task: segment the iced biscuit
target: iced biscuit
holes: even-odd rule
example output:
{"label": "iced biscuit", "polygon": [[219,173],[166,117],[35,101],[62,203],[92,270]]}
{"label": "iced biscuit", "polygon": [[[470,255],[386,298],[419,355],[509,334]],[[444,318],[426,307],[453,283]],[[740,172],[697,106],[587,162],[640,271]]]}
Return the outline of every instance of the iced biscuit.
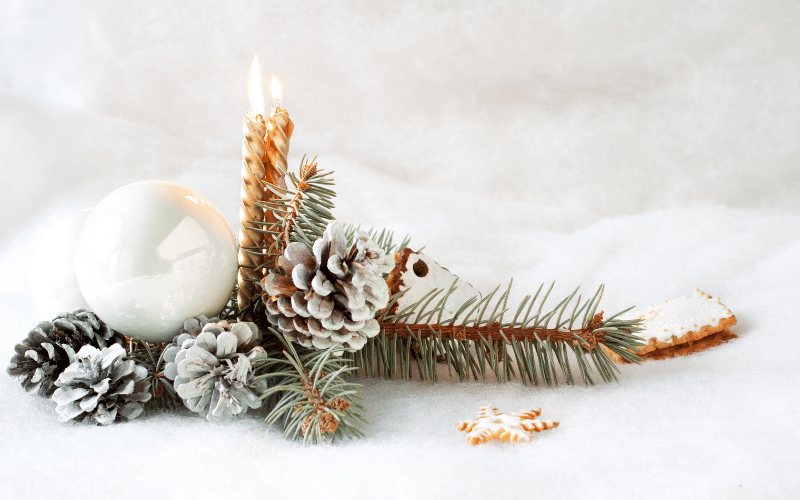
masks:
{"label": "iced biscuit", "polygon": [[[737,323],[736,317],[718,298],[714,298],[696,289],[692,294],[639,310],[634,310],[619,316],[619,319],[642,319],[644,330],[638,333],[648,343],[638,348],[638,353],[642,359],[659,359],[692,354],[721,344],[737,336],[727,329]],[[623,359],[610,351],[604,351],[616,361],[623,363]]]}

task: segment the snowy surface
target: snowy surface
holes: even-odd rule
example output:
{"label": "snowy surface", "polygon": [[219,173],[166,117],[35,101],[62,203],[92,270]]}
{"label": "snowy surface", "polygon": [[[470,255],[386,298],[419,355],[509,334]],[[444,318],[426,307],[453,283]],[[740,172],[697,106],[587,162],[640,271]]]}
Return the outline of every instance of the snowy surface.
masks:
{"label": "snowy surface", "polygon": [[[363,396],[369,422],[366,439],[310,448],[284,441],[255,415],[223,426],[187,416],[154,415],[104,429],[58,423],[51,402],[28,396],[11,377],[0,376],[0,498],[314,498],[488,498],[791,498],[800,489],[800,458],[797,302],[800,290],[800,3],[787,1],[610,2],[296,2],[220,3],[114,2],[49,3],[6,0],[0,6],[0,164],[4,188],[0,216],[0,298],[4,307],[0,354],[9,359],[13,348],[38,321],[27,287],[27,255],[55,218],[95,204],[107,193],[130,182],[147,179],[174,180],[203,192],[237,226],[241,131],[251,58],[258,53],[265,76],[277,75],[295,128],[289,164],[296,167],[304,153],[318,155],[321,167],[337,171],[338,218],[410,233],[430,256],[483,291],[515,277],[517,298],[556,278],[558,294],[607,284],[603,307],[608,312],[685,295],[697,287],[723,301],[738,317],[737,340],[695,356],[622,367],[620,384],[548,388],[489,383],[365,381]],[[562,424],[524,444],[495,443],[470,448],[454,422],[473,418],[486,403],[507,412],[542,407],[542,417]]]}

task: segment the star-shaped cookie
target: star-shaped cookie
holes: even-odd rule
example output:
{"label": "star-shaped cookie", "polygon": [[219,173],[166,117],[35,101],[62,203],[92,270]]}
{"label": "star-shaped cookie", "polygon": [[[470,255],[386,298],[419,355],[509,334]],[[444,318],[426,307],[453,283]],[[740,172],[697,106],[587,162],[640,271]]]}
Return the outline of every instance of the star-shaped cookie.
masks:
{"label": "star-shaped cookie", "polygon": [[467,442],[471,445],[481,444],[491,440],[497,439],[501,441],[524,442],[529,441],[533,432],[539,432],[557,427],[560,422],[544,421],[535,420],[541,413],[541,409],[536,409],[514,413],[504,414],[495,407],[482,407],[479,412],[477,420],[459,421],[456,425],[459,431],[467,431]]}

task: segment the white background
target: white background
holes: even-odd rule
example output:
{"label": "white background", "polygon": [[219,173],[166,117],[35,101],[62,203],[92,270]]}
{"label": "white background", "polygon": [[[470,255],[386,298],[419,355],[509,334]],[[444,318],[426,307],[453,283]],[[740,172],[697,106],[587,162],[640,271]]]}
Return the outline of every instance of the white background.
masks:
{"label": "white background", "polygon": [[[369,421],[364,440],[310,448],[286,442],[255,417],[220,426],[187,416],[157,415],[103,429],[58,423],[51,403],[28,396],[11,377],[1,376],[0,492],[7,498],[92,498],[164,496],[219,497],[236,493],[244,496],[463,497],[792,497],[800,486],[796,304],[800,289],[800,5],[793,1],[557,2],[201,2],[31,2],[4,0],[0,6],[0,168],[3,185],[0,242],[1,355],[10,358],[13,348],[39,320],[27,288],[27,254],[56,218],[95,204],[118,186],[144,179],[176,180],[211,198],[237,233],[242,115],[248,108],[247,87],[251,58],[258,53],[265,78],[278,77],[294,127],[289,164],[295,168],[306,152],[335,173],[338,184],[337,218],[405,232],[434,259],[485,292],[514,276],[517,298],[556,278],[559,295],[580,284],[588,291],[606,282],[606,312],[686,295],[696,287],[722,299],[739,318],[736,341],[690,357],[623,367],[620,384],[531,389],[518,384],[367,381],[363,395]],[[495,443],[471,449],[454,422],[474,417],[484,403],[509,411],[538,407],[562,425],[521,445]]]}

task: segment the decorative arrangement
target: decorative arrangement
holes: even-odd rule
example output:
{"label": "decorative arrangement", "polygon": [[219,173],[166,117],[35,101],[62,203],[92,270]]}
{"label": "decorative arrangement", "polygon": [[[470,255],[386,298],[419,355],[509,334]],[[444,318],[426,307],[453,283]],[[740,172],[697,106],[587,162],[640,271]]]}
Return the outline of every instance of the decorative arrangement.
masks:
{"label": "decorative arrangement", "polygon": [[[304,157],[296,174],[288,169],[286,161],[294,125],[280,105],[280,87],[273,78],[275,105],[265,118],[260,87],[260,71],[255,59],[251,79],[252,112],[245,114],[244,127],[239,247],[221,213],[202,195],[176,183],[157,181],[138,182],[112,192],[90,211],[67,219],[61,250],[65,255],[59,274],[75,276],[74,283],[40,300],[42,313],[55,305],[72,309],[36,326],[16,348],[7,370],[26,390],[54,400],[59,419],[106,425],[154,411],[188,410],[214,422],[260,411],[267,423],[282,427],[285,437],[310,443],[363,435],[364,409],[357,402],[362,388],[355,376],[437,380],[443,370],[460,380],[520,380],[525,386],[618,380],[614,361],[638,363],[643,357],[688,354],[735,336],[726,329],[736,322],[729,309],[700,292],[657,308],[606,315],[599,307],[604,285],[585,299],[577,288],[565,298],[551,299],[552,285],[542,285],[518,304],[509,304],[512,283],[484,295],[424,254],[409,248],[409,237],[397,242],[391,230],[367,230],[333,219],[335,193],[332,176]],[[539,410],[505,415],[492,408],[483,408],[476,421],[458,423],[472,445],[492,439],[528,441],[531,433],[555,427],[557,422],[537,421]],[[650,336],[646,345],[638,332]]]}
{"label": "decorative arrangement", "polygon": [[458,430],[467,432],[467,442],[471,445],[484,444],[491,440],[509,441],[517,443],[530,441],[532,434],[551,429],[559,426],[559,422],[549,421],[539,421],[535,419],[541,415],[541,409],[534,409],[517,413],[504,414],[495,407],[482,407],[476,420],[460,421],[456,424]]}

